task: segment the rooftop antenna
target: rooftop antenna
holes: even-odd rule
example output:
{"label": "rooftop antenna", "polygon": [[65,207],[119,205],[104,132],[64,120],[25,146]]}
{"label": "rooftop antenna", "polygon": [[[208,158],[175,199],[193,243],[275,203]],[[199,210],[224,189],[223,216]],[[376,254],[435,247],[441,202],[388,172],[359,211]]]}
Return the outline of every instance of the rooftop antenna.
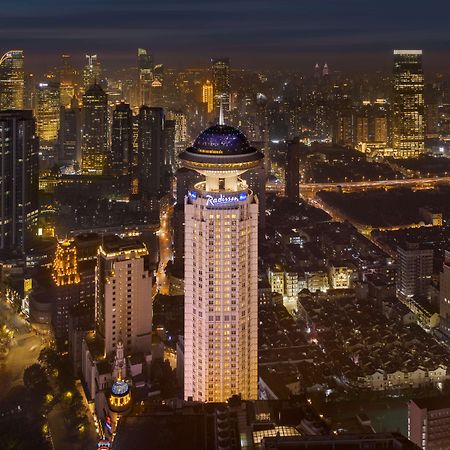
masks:
{"label": "rooftop antenna", "polygon": [[223,100],[221,97],[220,102],[219,119],[219,125],[225,125],[224,121],[223,106]]}

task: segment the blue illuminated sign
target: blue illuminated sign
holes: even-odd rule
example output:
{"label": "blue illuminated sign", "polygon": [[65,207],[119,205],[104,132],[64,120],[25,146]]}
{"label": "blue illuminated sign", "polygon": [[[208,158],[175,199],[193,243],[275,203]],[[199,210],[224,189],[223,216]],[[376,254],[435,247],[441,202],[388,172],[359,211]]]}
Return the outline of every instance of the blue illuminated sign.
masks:
{"label": "blue illuminated sign", "polygon": [[247,198],[247,193],[243,192],[239,194],[227,195],[222,194],[214,195],[208,194],[205,196],[206,200],[206,206],[214,207],[236,203],[240,201],[245,201]]}
{"label": "blue illuminated sign", "polygon": [[189,197],[193,200],[196,200],[197,198],[197,192],[195,191],[189,191],[188,193]]}

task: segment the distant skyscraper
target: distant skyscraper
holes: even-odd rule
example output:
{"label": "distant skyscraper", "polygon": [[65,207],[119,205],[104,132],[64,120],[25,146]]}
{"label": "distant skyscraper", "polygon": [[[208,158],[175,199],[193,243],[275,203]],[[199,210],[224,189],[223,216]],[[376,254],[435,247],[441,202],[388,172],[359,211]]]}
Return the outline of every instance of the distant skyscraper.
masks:
{"label": "distant skyscraper", "polygon": [[105,237],[98,253],[96,276],[96,325],[97,331],[104,344],[104,354],[108,356],[115,352],[118,342],[122,340],[126,354],[141,352],[147,354],[151,353],[152,317],[152,273],[148,264],[148,252],[146,246],[139,241],[127,240],[115,237]]}
{"label": "distant skyscraper", "polygon": [[175,151],[177,155],[186,148],[188,139],[187,118],[186,114],[181,111],[177,110],[178,111],[169,111],[166,116],[168,120],[172,120],[175,121]]}
{"label": "distant skyscraper", "polygon": [[253,193],[238,176],[246,171],[259,166],[263,158],[262,154],[250,146],[245,136],[239,130],[223,125],[216,125],[202,132],[191,147],[180,155],[183,165],[187,168],[195,170],[206,177],[205,181],[196,184],[185,198],[185,312],[184,343],[184,398],[197,401],[220,402],[228,400],[232,395],[239,394],[245,399],[257,399],[258,365],[257,357],[258,321],[257,317],[258,301],[257,289],[258,275],[258,203]]}
{"label": "distant skyscraper", "polygon": [[202,85],[202,102],[207,104],[207,112],[209,113],[213,112],[214,108],[214,91],[212,83],[208,80]]}
{"label": "distant skyscraper", "polygon": [[164,113],[162,108],[152,108],[145,106],[141,106],[139,113],[138,162],[139,184],[139,192],[146,198],[158,198],[160,191],[161,169],[163,146]]}
{"label": "distant skyscraper", "polygon": [[0,111],[2,110],[13,109],[20,110],[24,109],[24,58],[22,50],[11,50],[4,54],[0,59]]}
{"label": "distant skyscraper", "polygon": [[64,54],[61,57],[61,65],[59,69],[60,96],[60,104],[65,107],[70,107],[72,99],[76,94],[75,90],[76,78],[75,70],[71,63],[71,56]]}
{"label": "distant skyscraper", "polygon": [[27,233],[36,231],[38,208],[38,140],[36,136],[36,125],[31,111],[2,111],[0,115],[0,146],[2,174],[0,182],[0,250],[13,251],[24,254]]}
{"label": "distant skyscraper", "polygon": [[98,59],[97,55],[86,55],[87,64],[85,66],[83,70],[83,85],[84,91],[88,90],[91,85],[100,83],[102,75],[102,71],[100,63]]}
{"label": "distant skyscraper", "polygon": [[230,76],[230,62],[229,58],[222,58],[218,59],[212,59],[211,64],[212,62],[211,69],[212,73],[213,89],[215,101],[216,108],[218,113],[221,102],[222,103],[224,111],[230,111],[231,105],[230,101],[231,97]]}
{"label": "distant skyscraper", "polygon": [[151,86],[153,79],[153,59],[151,55],[145,49],[139,48],[138,51],[138,73],[139,81],[138,79],[139,87],[139,106],[145,105],[146,106],[151,106],[151,101],[150,97],[151,93]]}
{"label": "distant skyscraper", "polygon": [[394,156],[398,158],[404,158],[417,157],[424,153],[425,149],[424,142],[424,82],[422,66],[422,50],[394,50],[394,70],[392,103],[393,121],[393,143]]}
{"label": "distant skyscraper", "polygon": [[107,167],[107,131],[108,127],[107,112],[107,96],[103,89],[97,84],[93,84],[86,92],[83,96],[82,119],[82,173],[89,175],[100,175],[104,174]]}
{"label": "distant skyscraper", "polygon": [[176,126],[176,122],[173,120],[167,120],[167,118],[164,122],[164,137],[163,144],[165,160],[164,163],[168,168],[169,166],[174,174],[175,171],[175,146]]}
{"label": "distant skyscraper", "polygon": [[58,132],[60,125],[60,98],[59,83],[49,81],[38,83],[36,91],[36,104],[35,111],[37,122],[37,132],[41,143],[55,143],[58,138]]}
{"label": "distant skyscraper", "polygon": [[71,164],[76,161],[81,162],[81,111],[75,98],[73,98],[70,107],[61,106],[60,113],[60,124],[58,141],[59,147],[58,162],[64,164]]}
{"label": "distant skyscraper", "polygon": [[122,102],[118,104],[113,112],[112,123],[112,132],[111,136],[112,144],[112,165],[111,163],[112,174],[116,176],[123,175],[130,175],[132,171],[133,149],[133,121],[132,112],[129,104]]}

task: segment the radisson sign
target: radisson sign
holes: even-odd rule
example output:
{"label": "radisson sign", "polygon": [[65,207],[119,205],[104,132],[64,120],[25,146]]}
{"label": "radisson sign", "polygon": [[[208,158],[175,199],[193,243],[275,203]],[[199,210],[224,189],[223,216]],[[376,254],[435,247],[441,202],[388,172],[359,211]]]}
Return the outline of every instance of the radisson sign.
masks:
{"label": "radisson sign", "polygon": [[[211,194],[207,194],[203,197],[206,199],[206,207],[213,207],[228,206],[232,204],[244,201],[247,199],[247,192],[242,192],[240,193],[235,193],[228,195],[222,193],[215,195]],[[196,191],[190,191],[189,195],[192,200],[196,200],[198,195]]]}

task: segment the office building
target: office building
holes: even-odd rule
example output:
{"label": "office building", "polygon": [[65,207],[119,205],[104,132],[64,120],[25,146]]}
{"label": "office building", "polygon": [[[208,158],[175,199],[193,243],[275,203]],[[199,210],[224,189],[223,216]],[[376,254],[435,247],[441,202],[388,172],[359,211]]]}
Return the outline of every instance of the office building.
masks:
{"label": "office building", "polygon": [[176,130],[176,122],[173,120],[169,120],[165,119],[164,123],[163,144],[165,160],[164,163],[166,167],[170,168],[170,169],[173,174],[175,172],[176,158],[175,142]]}
{"label": "office building", "polygon": [[75,162],[81,163],[81,111],[75,98],[72,98],[70,107],[60,106],[60,124],[58,142],[59,147],[58,158],[58,163],[71,165]]}
{"label": "office building", "polygon": [[138,76],[139,102],[139,106],[151,106],[151,87],[153,79],[153,58],[151,54],[147,53],[147,50],[140,48],[138,50]]}
{"label": "office building", "polygon": [[58,132],[60,125],[60,100],[59,83],[49,81],[42,82],[37,85],[35,97],[36,106],[35,110],[37,123],[37,131],[41,144],[55,144],[58,138]]}
{"label": "office building", "polygon": [[441,450],[450,448],[450,397],[448,396],[415,399],[408,402],[408,438],[420,448],[428,450]]}
{"label": "office building", "polygon": [[422,65],[422,50],[394,50],[393,94],[392,97],[392,116],[393,156],[399,158],[406,158],[417,157],[425,152],[424,139],[424,81]]}
{"label": "office building", "polygon": [[428,298],[431,284],[431,280],[433,272],[433,250],[421,247],[418,243],[408,243],[402,247],[397,247],[398,261],[397,290],[397,294],[402,301],[407,301],[415,297]]}
{"label": "office building", "polygon": [[211,67],[213,90],[217,114],[219,111],[220,105],[223,104],[223,109],[226,113],[231,110],[231,97],[230,74],[230,62],[229,58],[211,59]]}
{"label": "office building", "polygon": [[152,316],[152,274],[149,268],[148,251],[145,245],[139,241],[122,239],[117,236],[104,238],[98,253],[96,273],[96,326],[97,332],[103,343],[104,355],[110,355],[115,352],[119,341],[123,343],[126,355],[138,352],[149,354],[151,350]]}
{"label": "office building", "polygon": [[258,321],[257,317],[258,299],[257,289],[258,275],[258,202],[254,194],[238,176],[246,171],[259,166],[263,159],[262,153],[251,147],[243,133],[227,125],[220,124],[209,128],[199,135],[192,146],[179,156],[185,167],[196,171],[205,177],[205,181],[195,184],[185,199],[185,300],[184,355],[184,398],[199,401],[216,402],[225,401],[235,394],[240,394],[243,399],[256,399],[258,388],[257,357]]}
{"label": "office building", "polygon": [[107,116],[108,112],[107,105],[107,96],[103,89],[97,84],[92,84],[83,96],[82,117],[82,173],[88,175],[100,175],[104,174],[107,168],[107,160],[108,152],[107,139],[108,121]]}
{"label": "office building", "polygon": [[97,55],[85,55],[87,63],[84,67],[83,72],[83,91],[85,92],[94,84],[99,84],[101,80],[102,76],[102,71],[100,63],[98,59]]}
{"label": "office building", "polygon": [[206,104],[207,106],[207,112],[208,114],[213,112],[214,110],[214,90],[213,85],[210,80],[207,80],[202,86],[202,102]]}
{"label": "office building", "polygon": [[22,50],[12,50],[5,53],[0,59],[0,110],[20,110],[24,109],[24,88],[25,84],[24,67],[24,56]]}
{"label": "office building", "polygon": [[127,175],[131,175],[133,159],[133,118],[131,109],[129,104],[122,102],[116,106],[112,115],[111,151],[111,156],[112,160],[111,165],[111,171],[114,176]]}
{"label": "office building", "polygon": [[178,160],[177,155],[181,152],[186,148],[188,141],[187,117],[186,114],[181,111],[177,110],[173,110],[167,112],[166,119],[175,121],[175,143],[176,161]]}
{"label": "office building", "polygon": [[61,57],[61,64],[59,70],[60,99],[60,105],[67,108],[71,106],[72,99],[76,96],[76,73],[74,68],[71,62],[71,56],[64,53]]}
{"label": "office building", "polygon": [[138,166],[139,192],[145,199],[158,198],[160,193],[161,175],[161,168],[163,149],[164,112],[162,108],[154,108],[142,106],[139,111],[138,151]]}
{"label": "office building", "polygon": [[25,252],[27,236],[32,234],[36,231],[38,210],[38,156],[39,148],[36,133],[36,124],[31,111],[1,111],[0,116],[0,147],[2,166],[2,174],[0,186],[0,250],[21,254]]}
{"label": "office building", "polygon": [[439,293],[440,315],[440,329],[446,336],[450,338],[450,251],[446,250],[445,253],[443,266],[442,270],[440,274]]}

